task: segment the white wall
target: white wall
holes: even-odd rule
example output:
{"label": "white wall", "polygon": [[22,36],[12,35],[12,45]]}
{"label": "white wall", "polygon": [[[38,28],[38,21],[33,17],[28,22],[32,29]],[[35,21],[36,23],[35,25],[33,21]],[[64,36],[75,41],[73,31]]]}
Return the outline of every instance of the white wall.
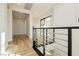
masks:
{"label": "white wall", "polygon": [[[79,16],[78,13],[79,15],[78,9],[79,11],[79,4],[58,4],[54,9],[54,26],[71,26],[79,25],[78,20]],[[64,25],[62,25],[62,24],[63,24]]]}
{"label": "white wall", "polygon": [[[12,41],[12,35],[13,37],[12,33],[13,34],[12,30],[13,32],[12,27],[13,23],[12,25],[13,20],[12,15],[12,11],[17,11],[23,13],[30,14],[28,15],[32,14],[30,12],[30,10],[19,8],[15,6],[11,7],[13,6],[9,6],[9,14],[10,18],[9,16],[10,22],[10,26],[9,24],[10,28],[10,31],[9,29],[10,33],[10,40],[8,41]],[[32,38],[32,17],[33,16],[29,16],[30,23],[29,24],[30,28],[29,26],[30,32],[30,38]]]}
{"label": "white wall", "polygon": [[32,34],[33,30],[32,32],[33,27],[32,29],[33,24],[33,20],[31,12],[29,16],[30,22],[29,21],[30,26],[29,24],[30,28],[29,26],[30,32],[30,38],[32,41]]}
{"label": "white wall", "polygon": [[7,4],[6,3],[4,4],[0,3],[0,43],[1,41],[0,45],[1,49],[0,47],[2,54],[4,52],[6,47],[7,47],[8,43],[8,36],[9,38],[8,33],[8,25],[7,12]]}
{"label": "white wall", "polygon": [[[57,26],[57,27],[59,26],[62,27],[62,26],[79,26],[78,18],[79,19],[79,4],[77,3],[75,4],[74,3],[68,4],[68,3],[64,3],[64,4],[57,4],[54,6],[54,8],[51,9],[50,8],[47,8],[50,9],[50,10],[48,10],[46,9],[46,11],[44,11],[45,10],[44,7],[42,6],[43,8],[40,8],[41,5],[38,4],[38,5],[34,7],[34,10],[31,10],[34,11],[32,14],[35,14],[32,16],[32,19],[33,19],[33,24],[32,25],[34,25],[35,27],[41,27],[39,25],[40,24],[40,19],[46,16],[46,15],[49,15],[51,12],[53,16],[51,22],[53,23],[52,26]],[[73,30],[73,34],[72,37],[73,39],[72,39],[72,44],[74,44],[72,45],[72,50],[73,52],[72,52],[72,55],[79,55],[79,51],[78,51],[79,50],[79,40],[78,39],[79,39],[79,36],[78,36],[79,35],[78,31],[79,32],[79,30]],[[57,32],[66,32],[67,33],[67,30],[63,31],[62,30],[59,30]],[[63,38],[63,36],[60,36],[60,38]],[[40,12],[43,9],[43,13],[42,12]],[[38,8],[36,9],[37,6]],[[37,9],[39,9],[38,11]],[[38,7],[39,6],[39,7]]]}
{"label": "white wall", "polygon": [[33,26],[36,27],[40,27],[40,19],[39,18],[35,19],[37,18],[33,18]]}
{"label": "white wall", "polygon": [[[79,4],[73,4],[75,3],[71,4],[57,4],[59,5],[55,6],[54,11],[54,16],[53,14],[54,18],[54,26],[79,26],[78,20],[79,16]],[[78,52],[79,48],[79,35],[78,37],[79,33],[79,30],[73,30],[72,41],[72,55],[79,55],[79,50]]]}
{"label": "white wall", "polygon": [[43,4],[45,3],[37,3],[35,4],[34,4],[31,10],[33,22],[32,25],[36,27],[40,27],[40,20],[43,18],[53,14],[53,8],[54,4],[49,3]]}
{"label": "white wall", "polygon": [[26,35],[30,37],[30,20],[29,15],[28,15],[25,20],[26,20]]}
{"label": "white wall", "polygon": [[13,35],[17,35],[26,34],[25,24],[25,20],[23,19],[13,19]]}
{"label": "white wall", "polygon": [[12,13],[12,8],[11,10],[8,6],[8,13],[7,11],[8,15],[8,28],[7,26],[8,30],[8,37],[9,35],[8,41],[12,41],[12,22],[13,18]]}

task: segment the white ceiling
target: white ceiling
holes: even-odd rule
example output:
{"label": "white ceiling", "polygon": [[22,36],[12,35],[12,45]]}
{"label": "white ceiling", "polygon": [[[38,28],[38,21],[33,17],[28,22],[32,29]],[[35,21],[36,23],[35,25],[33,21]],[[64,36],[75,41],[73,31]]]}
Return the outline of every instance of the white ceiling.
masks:
{"label": "white ceiling", "polygon": [[[8,6],[11,7],[19,8],[22,9],[20,8],[30,10],[32,8],[33,4],[34,3],[8,3]],[[13,11],[13,18],[20,19],[25,19],[25,17],[29,16],[27,15],[26,14],[15,11]]]}
{"label": "white ceiling", "polygon": [[25,9],[30,10],[32,8],[33,4],[34,3],[26,3],[25,5]]}
{"label": "white ceiling", "polygon": [[33,13],[33,17],[36,18],[46,15],[47,13],[51,13],[52,12],[54,7],[56,4],[57,3],[35,3],[32,8],[31,11]]}
{"label": "white ceiling", "polygon": [[[29,10],[33,13],[33,17],[35,18],[45,15],[45,13],[49,13],[49,12],[53,11],[53,7],[55,6],[55,3],[9,3],[7,4],[11,7],[21,8]],[[13,17],[16,18],[21,18],[21,19],[25,18],[26,15],[22,13],[17,12],[13,12]]]}
{"label": "white ceiling", "polygon": [[28,14],[21,13],[16,11],[13,11],[12,14],[13,14],[13,18],[18,19],[24,19],[29,16],[28,15]]}
{"label": "white ceiling", "polygon": [[33,4],[34,3],[9,3],[7,4],[11,7],[23,8],[29,10],[32,8]]}

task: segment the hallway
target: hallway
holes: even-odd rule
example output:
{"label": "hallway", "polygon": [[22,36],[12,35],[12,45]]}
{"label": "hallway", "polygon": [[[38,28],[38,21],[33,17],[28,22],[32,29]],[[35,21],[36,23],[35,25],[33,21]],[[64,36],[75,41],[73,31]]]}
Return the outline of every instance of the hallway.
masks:
{"label": "hallway", "polygon": [[63,3],[64,4],[60,3],[59,4],[57,3],[24,3],[20,4],[16,3],[7,3],[3,4],[4,3],[0,4],[0,16],[1,14],[0,19],[1,17],[0,22],[0,53],[1,55],[12,56],[12,55],[15,56],[36,56],[40,55],[47,56],[79,56],[79,50],[78,52],[79,48],[79,4],[73,4],[67,3],[69,4]]}
{"label": "hallway", "polygon": [[8,48],[7,47],[7,52],[14,54],[15,54],[15,56],[19,55],[24,56],[37,56],[37,53],[33,50],[31,41],[30,41],[28,37],[24,35],[15,35],[13,38],[13,42],[10,42]]}

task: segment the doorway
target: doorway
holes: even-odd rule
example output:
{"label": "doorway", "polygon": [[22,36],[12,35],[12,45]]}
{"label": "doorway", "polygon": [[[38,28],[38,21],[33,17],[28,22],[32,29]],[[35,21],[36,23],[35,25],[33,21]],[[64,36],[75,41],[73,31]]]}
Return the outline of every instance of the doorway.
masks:
{"label": "doorway", "polygon": [[35,51],[33,50],[32,45],[32,44],[29,37],[30,35],[30,30],[29,29],[30,25],[29,14],[22,13],[17,11],[12,11],[13,19],[12,25],[12,29],[13,35],[12,33],[13,37],[13,40],[9,45],[7,50],[8,52],[13,54],[16,55],[23,55],[21,56],[28,55],[37,55]]}

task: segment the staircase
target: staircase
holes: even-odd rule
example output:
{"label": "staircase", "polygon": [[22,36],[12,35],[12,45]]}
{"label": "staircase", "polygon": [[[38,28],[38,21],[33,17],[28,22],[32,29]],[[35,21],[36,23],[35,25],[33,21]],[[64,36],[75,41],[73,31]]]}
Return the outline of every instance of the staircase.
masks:
{"label": "staircase", "polygon": [[50,56],[71,56],[72,54],[72,29],[79,29],[79,27],[57,27],[43,28],[34,28],[33,26],[33,46],[34,50],[39,54],[37,55],[43,56],[47,56],[45,55]]}

